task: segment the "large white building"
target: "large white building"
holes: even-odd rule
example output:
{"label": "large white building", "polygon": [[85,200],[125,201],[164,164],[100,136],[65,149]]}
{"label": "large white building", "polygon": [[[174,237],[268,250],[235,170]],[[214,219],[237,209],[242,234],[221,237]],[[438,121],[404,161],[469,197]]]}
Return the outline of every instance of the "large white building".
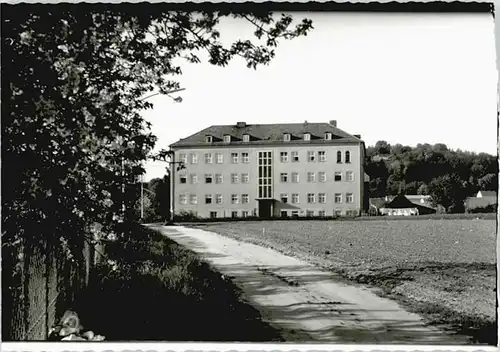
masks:
{"label": "large white building", "polygon": [[192,213],[201,218],[258,216],[262,217],[307,216],[350,216],[357,215],[368,207],[368,199],[365,190],[365,177],[364,168],[365,146],[359,135],[351,135],[336,127],[336,121],[325,123],[264,124],[255,125],[239,122],[235,125],[212,126],[170,145],[174,165],[183,164],[181,171],[172,166],[171,185],[174,214]]}

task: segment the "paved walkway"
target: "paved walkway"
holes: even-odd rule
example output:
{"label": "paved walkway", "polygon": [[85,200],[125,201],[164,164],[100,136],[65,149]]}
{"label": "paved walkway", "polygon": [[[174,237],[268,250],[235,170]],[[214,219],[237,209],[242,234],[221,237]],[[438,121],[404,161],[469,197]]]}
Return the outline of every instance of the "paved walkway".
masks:
{"label": "paved walkway", "polygon": [[357,285],[349,285],[342,283],[332,273],[267,248],[230,239],[217,234],[197,229],[182,227],[154,226],[161,232],[175,241],[200,254],[203,259],[210,263],[221,273],[231,277],[236,284],[243,290],[246,300],[261,312],[263,319],[281,331],[286,341],[295,342],[409,344],[444,344],[448,345],[467,344],[467,339],[462,336],[453,336],[435,328],[426,326],[420,316],[406,311],[394,301],[380,297],[371,289]]}

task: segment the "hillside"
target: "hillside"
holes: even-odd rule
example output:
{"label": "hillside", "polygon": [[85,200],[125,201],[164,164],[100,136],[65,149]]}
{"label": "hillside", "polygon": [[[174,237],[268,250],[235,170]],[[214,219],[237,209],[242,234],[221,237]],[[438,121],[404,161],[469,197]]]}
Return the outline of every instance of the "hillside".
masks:
{"label": "hillside", "polygon": [[450,212],[458,212],[463,211],[463,202],[466,197],[475,195],[478,190],[491,190],[496,191],[498,187],[498,164],[495,156],[484,153],[476,153],[465,151],[448,149],[445,144],[419,144],[415,147],[405,146],[399,144],[391,145],[384,141],[378,141],[375,146],[367,147],[366,173],[370,176],[369,197],[382,197],[388,195],[395,195],[401,192],[408,194],[428,194],[434,197],[436,203],[443,205]]}

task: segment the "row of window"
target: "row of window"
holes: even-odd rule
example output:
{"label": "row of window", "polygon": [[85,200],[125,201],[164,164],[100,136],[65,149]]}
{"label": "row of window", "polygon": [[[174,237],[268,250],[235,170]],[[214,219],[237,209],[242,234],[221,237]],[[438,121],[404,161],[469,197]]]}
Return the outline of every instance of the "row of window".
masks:
{"label": "row of window", "polygon": [[[304,214],[305,216],[310,217],[318,216],[319,217],[326,217],[326,210],[306,210]],[[247,210],[240,210],[242,211],[235,210],[231,210],[230,213],[232,218],[245,217],[249,217],[251,213]],[[281,217],[289,217],[291,214],[291,217],[299,217],[299,211],[295,210],[291,211],[283,210],[279,213]],[[354,210],[346,210],[345,213],[346,216],[357,216],[359,211]],[[343,211],[339,209],[335,209],[332,213],[336,216],[343,216]],[[219,213],[216,211],[210,211],[210,218],[217,218]],[[225,217],[226,212],[223,210],[223,214]]]}
{"label": "row of window", "polygon": [[[307,162],[313,162],[317,161],[322,162],[326,162],[327,158],[326,151],[307,151]],[[280,163],[286,163],[290,161],[293,162],[299,162],[300,160],[298,151],[291,151],[289,159],[289,152],[280,152]],[[351,163],[351,158],[350,151],[345,151],[345,155],[344,162],[347,163]],[[337,163],[342,163],[342,152],[337,150]]]}
{"label": "row of window", "polygon": [[[283,141],[287,142],[291,141],[291,134],[289,133],[284,133],[283,136]],[[232,136],[230,135],[224,135],[223,138],[224,143],[230,143],[232,140]],[[332,140],[333,134],[330,132],[326,132],[324,135],[324,139],[327,140]],[[306,141],[310,141],[311,139],[311,135],[310,133],[307,133],[303,134],[303,140]],[[250,142],[250,135],[248,134],[243,134],[243,139],[242,137],[243,142]],[[208,143],[212,143],[213,141],[213,136],[209,135],[207,135],[204,140]]]}
{"label": "row of window", "polygon": [[[191,195],[183,194],[179,194],[179,200],[180,204],[189,204],[187,203],[194,205],[198,204],[198,198],[196,194],[189,194]],[[249,194],[243,194],[239,195],[237,194],[231,194],[231,204],[249,204]],[[211,195],[213,194],[205,194],[205,204],[223,204],[223,195],[219,194]]]}
{"label": "row of window", "polygon": [[[320,182],[327,182],[327,172],[307,172],[307,179],[306,179],[308,183],[314,183],[317,179],[319,183]],[[289,177],[289,173],[280,173],[280,183],[288,183],[290,179],[292,183],[300,183],[299,172],[292,172]],[[334,173],[333,178],[334,182],[339,182],[343,180],[343,173],[339,171]],[[351,171],[346,171],[346,180],[350,182],[354,181],[354,173]]]}
{"label": "row of window", "polygon": [[[205,164],[211,164],[213,163],[220,164],[224,163],[224,153],[204,153],[204,160]],[[314,162],[316,161],[323,162],[327,161],[327,156],[326,151],[307,151],[307,162]],[[280,152],[280,162],[285,163],[290,162],[299,162],[300,160],[298,151],[289,152]],[[249,163],[249,153],[247,152],[237,153],[235,152],[230,154],[230,159],[232,164],[243,163]],[[344,162],[342,159],[342,152],[337,150],[337,163],[351,163],[351,156],[349,151],[345,151],[344,156]],[[192,152],[189,156],[191,164],[198,164],[198,155]],[[184,153],[179,153],[179,161],[182,163],[187,164],[187,155]]]}
{"label": "row of window", "polygon": [[[327,197],[326,193],[307,193],[306,200],[308,204],[312,204],[316,203],[325,204],[327,201]],[[194,205],[198,204],[198,198],[196,194],[179,194],[179,204],[190,204]],[[223,194],[206,194],[204,204],[223,204]],[[231,204],[249,204],[249,194],[231,194]],[[298,193],[291,193],[291,204],[300,204],[300,198]],[[336,204],[343,203],[343,193],[335,193],[333,199]],[[354,202],[354,193],[345,193],[345,203],[349,204]],[[280,199],[282,203],[288,203],[289,198],[287,193],[280,194]]]}
{"label": "row of window", "polygon": [[[313,183],[317,180],[322,183],[327,181],[327,172],[307,172],[307,183]],[[235,173],[230,173],[230,183],[235,184],[239,183],[248,184],[250,180],[249,173],[243,173],[239,174]],[[295,183],[300,183],[299,172],[292,172],[290,173],[280,173],[280,183],[286,183],[290,182]],[[219,184],[223,183],[223,174],[205,174],[204,179],[206,184],[210,184],[214,183]],[[334,182],[339,182],[343,180],[343,173],[339,171],[334,173],[333,178]],[[351,171],[345,171],[345,180],[350,182],[354,181],[354,173]],[[189,182],[192,184],[198,184],[198,174],[189,174]],[[188,175],[182,173],[179,177],[179,182],[185,185],[188,181]]]}
{"label": "row of window", "polygon": [[[312,204],[317,203],[325,204],[327,201],[327,197],[326,193],[307,193],[306,200],[308,204]],[[338,204],[343,203],[343,193],[335,193],[333,198],[334,202]],[[291,193],[291,204],[299,204],[300,202],[299,193]],[[354,203],[354,193],[345,193],[345,203]],[[282,203],[288,203],[289,198],[287,193],[280,194],[280,199]]]}

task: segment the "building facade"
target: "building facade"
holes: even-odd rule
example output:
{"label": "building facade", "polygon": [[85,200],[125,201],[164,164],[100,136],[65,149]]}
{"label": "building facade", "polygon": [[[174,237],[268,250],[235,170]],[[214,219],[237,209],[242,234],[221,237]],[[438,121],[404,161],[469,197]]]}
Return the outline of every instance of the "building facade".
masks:
{"label": "building facade", "polygon": [[365,146],[359,135],[351,135],[337,128],[335,120],[328,123],[278,124],[250,125],[240,122],[232,126],[213,126],[170,145],[174,165],[184,165],[180,168],[172,167],[171,182],[172,205],[174,214],[191,213],[202,218],[246,217],[251,216],[270,217],[319,216],[354,216],[366,209],[364,161],[365,155]]}

